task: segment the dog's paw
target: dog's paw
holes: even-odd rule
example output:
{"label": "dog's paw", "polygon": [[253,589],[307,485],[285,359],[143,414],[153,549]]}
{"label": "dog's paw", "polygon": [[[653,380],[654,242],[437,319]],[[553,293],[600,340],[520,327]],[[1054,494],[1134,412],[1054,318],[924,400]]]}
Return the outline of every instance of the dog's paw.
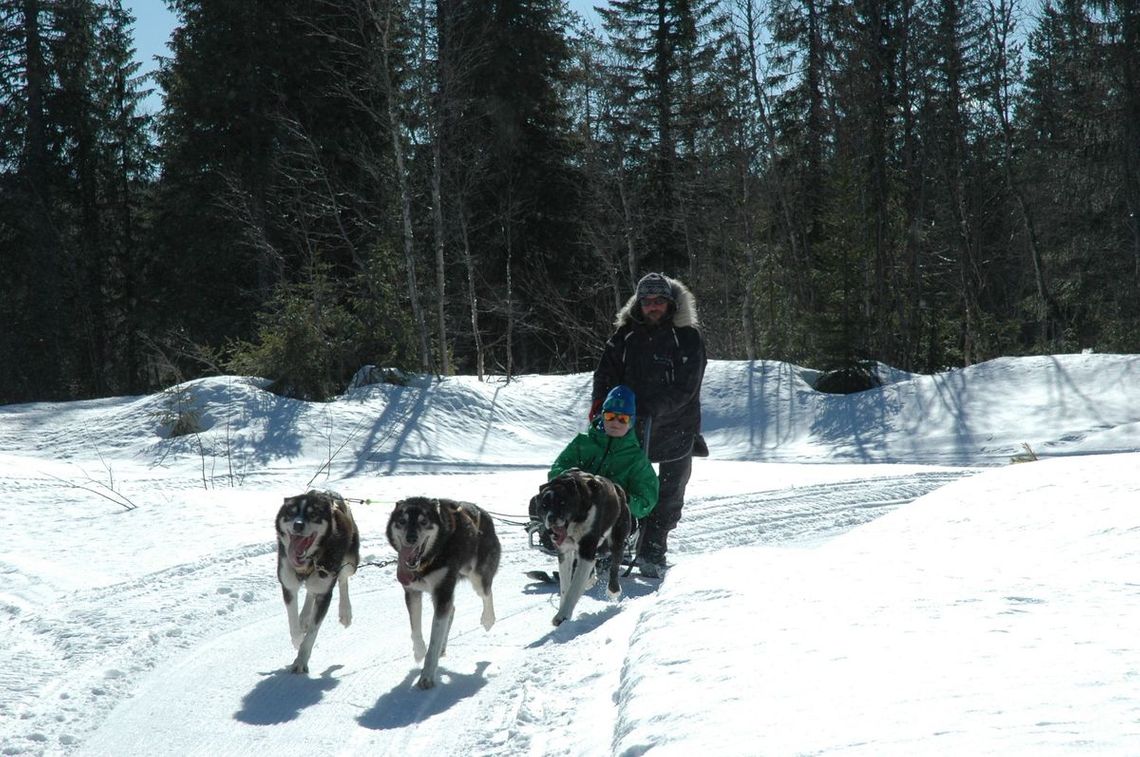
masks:
{"label": "dog's paw", "polygon": [[427,690],[433,688],[435,684],[433,679],[422,674],[416,684],[417,688],[423,690]]}
{"label": "dog's paw", "polygon": [[422,661],[426,656],[426,645],[421,641],[415,641],[413,644],[413,652],[414,658],[417,663]]}
{"label": "dog's paw", "polygon": [[560,626],[567,618],[560,613],[557,613],[552,620],[552,625],[556,626]]}
{"label": "dog's paw", "polygon": [[310,671],[306,662],[295,661],[289,668],[290,672],[294,674],[306,674]]}
{"label": "dog's paw", "polygon": [[485,630],[488,631],[492,628],[496,620],[495,613],[491,610],[485,610],[482,614],[481,619],[481,623]]}
{"label": "dog's paw", "polygon": [[299,632],[295,634],[291,634],[291,640],[293,645],[295,649],[300,649],[302,643],[304,638],[304,634]]}
{"label": "dog's paw", "polygon": [[352,620],[352,613],[350,608],[346,609],[342,609],[339,615],[339,620],[341,624],[345,627],[350,627]]}

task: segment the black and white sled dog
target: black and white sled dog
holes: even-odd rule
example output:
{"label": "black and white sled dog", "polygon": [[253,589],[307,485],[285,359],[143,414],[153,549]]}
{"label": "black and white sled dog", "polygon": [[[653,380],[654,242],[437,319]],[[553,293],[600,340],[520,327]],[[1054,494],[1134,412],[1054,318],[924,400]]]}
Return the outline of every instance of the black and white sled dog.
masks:
{"label": "black and white sled dog", "polygon": [[573,467],[542,485],[537,496],[538,517],[551,532],[559,554],[560,606],[552,621],[555,626],[570,618],[593,573],[599,550],[611,552],[607,591],[611,598],[621,594],[619,575],[624,545],[631,528],[631,518],[625,489],[606,478]]}
{"label": "black and white sled dog", "polygon": [[[424,663],[417,685],[421,690],[434,687],[439,658],[444,654],[454,614],[454,591],[459,578],[468,578],[483,603],[481,623],[489,631],[496,621],[492,593],[492,583],[499,566],[501,547],[490,516],[475,504],[447,499],[412,497],[398,502],[390,517],[386,531],[389,542],[398,553],[397,576],[404,589],[411,630],[414,659]],[[434,608],[429,641],[425,646],[422,629],[422,597],[424,592],[430,593]]]}
{"label": "black and white sled dog", "polygon": [[[307,673],[310,656],[318,631],[330,605],[334,584],[339,584],[339,620],[346,627],[351,624],[352,614],[348,590],[348,579],[354,574],[359,563],[360,536],[349,506],[338,494],[310,489],[306,494],[285,498],[275,520],[278,544],[278,578],[281,585],[292,641],[298,653],[291,667],[292,673]],[[303,608],[298,612],[299,589],[303,586],[307,589]]]}

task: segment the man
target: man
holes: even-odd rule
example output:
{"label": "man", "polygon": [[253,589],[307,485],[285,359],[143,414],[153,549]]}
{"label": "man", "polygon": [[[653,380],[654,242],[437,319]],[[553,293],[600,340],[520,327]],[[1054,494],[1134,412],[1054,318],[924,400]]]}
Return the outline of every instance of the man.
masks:
{"label": "man", "polygon": [[701,420],[699,395],[707,358],[699,329],[695,297],[680,281],[652,272],[638,282],[635,293],[615,317],[616,332],[608,340],[594,375],[590,418],[594,419],[610,389],[623,383],[631,388],[637,397],[637,431],[650,461],[659,463],[659,498],[657,506],[643,522],[638,561],[641,574],[655,578],[664,575],[668,535],[680,520],[695,447],[702,456],[708,451],[699,435]]}

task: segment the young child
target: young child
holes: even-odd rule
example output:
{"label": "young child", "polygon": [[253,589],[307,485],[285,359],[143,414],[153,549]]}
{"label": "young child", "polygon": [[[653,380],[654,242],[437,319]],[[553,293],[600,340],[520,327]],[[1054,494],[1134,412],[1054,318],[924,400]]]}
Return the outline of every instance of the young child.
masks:
{"label": "young child", "polygon": [[[632,390],[624,385],[618,385],[609,392],[602,406],[602,410],[586,432],[577,435],[558,456],[548,472],[548,481],[571,468],[577,468],[590,473],[606,477],[623,488],[627,495],[630,512],[634,519],[641,519],[648,515],[658,503],[659,481],[633,429],[636,419],[636,399]],[[541,529],[539,541],[542,549],[552,554],[556,554],[548,531]],[[530,509],[532,520],[537,518],[536,499],[532,499]]]}

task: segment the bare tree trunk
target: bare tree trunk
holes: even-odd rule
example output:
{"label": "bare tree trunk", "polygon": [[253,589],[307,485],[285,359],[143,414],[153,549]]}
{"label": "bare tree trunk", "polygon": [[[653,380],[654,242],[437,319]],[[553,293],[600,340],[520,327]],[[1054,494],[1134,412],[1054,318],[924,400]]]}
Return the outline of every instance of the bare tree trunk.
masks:
{"label": "bare tree trunk", "polygon": [[506,300],[507,318],[506,341],[506,378],[509,383],[513,373],[513,340],[515,324],[515,310],[513,300],[512,259],[513,254],[512,245],[512,233],[511,224],[508,220],[505,232],[506,258]]}
{"label": "bare tree trunk", "polygon": [[752,216],[748,162],[743,161],[740,168],[741,178],[741,216],[743,227],[743,240],[746,274],[742,283],[742,299],[741,308],[742,330],[745,347],[746,358],[749,362],[756,360],[756,354],[752,276],[756,271],[756,244],[754,226]]}
{"label": "bare tree trunk", "polygon": [[751,84],[757,114],[763,127],[768,155],[768,173],[773,177],[771,184],[779,207],[787,237],[791,259],[801,266],[807,266],[806,256],[802,252],[795,219],[777,152],[778,138],[774,124],[768,114],[764,92],[760,82],[759,71],[756,49],[759,44],[757,30],[759,23],[753,0],[743,0],[744,4],[746,42]]}
{"label": "bare tree trunk", "polygon": [[618,190],[621,202],[624,226],[624,235],[626,243],[627,265],[631,286],[635,285],[639,277],[636,250],[634,239],[634,223],[623,173],[619,170]]}
{"label": "bare tree trunk", "polygon": [[[743,297],[741,314],[746,357],[750,362],[756,360],[756,342],[754,318],[754,302],[752,280],[757,271],[756,241],[750,199],[749,165],[755,157],[755,150],[748,148],[748,160],[740,167],[742,214],[746,270],[743,285]],[[743,14],[746,47],[749,70],[749,79],[756,108],[761,118],[761,124],[769,129],[769,142],[774,143],[774,136],[771,132],[771,124],[766,120],[759,78],[758,62],[756,57],[757,33],[759,22],[754,0],[743,0],[740,9]],[[784,193],[778,188],[778,198],[782,205]],[[771,170],[777,170],[773,160]],[[794,233],[789,235],[794,241]]]}
{"label": "bare tree trunk", "polygon": [[1002,131],[1003,171],[1007,186],[1013,198],[1026,234],[1029,251],[1033,266],[1038,299],[1037,308],[1041,339],[1046,345],[1052,341],[1058,309],[1046,283],[1043,259],[1039,248],[1035,225],[1022,191],[1013,174],[1013,131],[1009,118],[1010,104],[1009,83],[1009,53],[1012,35],[1016,28],[1014,19],[1016,0],[990,0],[990,30],[994,67],[991,72],[992,106],[999,119]]}
{"label": "bare tree trunk", "polygon": [[451,375],[450,353],[446,320],[446,275],[444,226],[442,204],[442,162],[441,147],[437,131],[433,144],[432,191],[432,206],[433,227],[435,238],[435,260],[437,291],[437,323],[440,359],[440,374]]}
{"label": "bare tree trunk", "polygon": [[506,363],[505,372],[507,381],[511,381],[513,370],[513,340],[515,324],[515,309],[513,299],[513,282],[512,275],[513,253],[513,187],[508,183],[503,226],[503,238],[506,255],[505,271],[507,328],[506,329]]}
{"label": "bare tree trunk", "polygon": [[975,283],[979,278],[975,247],[973,220],[967,198],[968,191],[965,170],[968,153],[968,128],[964,114],[966,96],[963,81],[966,65],[961,47],[962,41],[957,29],[960,7],[950,2],[943,10],[939,22],[939,33],[942,39],[942,72],[945,77],[946,115],[944,139],[948,149],[945,159],[945,173],[951,208],[957,228],[958,268],[962,316],[960,344],[964,366],[972,365],[978,357],[978,346],[975,342],[978,332],[978,298]]}
{"label": "bare tree trunk", "polygon": [[[446,321],[446,284],[445,231],[442,201],[443,163],[441,142],[443,130],[443,92],[447,92],[447,82],[443,81],[449,75],[442,63],[437,70],[437,86],[442,95],[433,103],[426,83],[422,84],[420,98],[425,105],[432,103],[429,107],[430,128],[432,143],[432,163],[431,186],[433,232],[434,236],[438,349],[439,353],[439,369],[441,375],[450,375],[452,371],[450,360],[451,354]],[[424,74],[432,69],[429,60],[427,26],[426,20],[421,26],[421,36],[419,44],[419,69]],[[427,19],[429,13],[427,0],[420,0],[420,19]]]}
{"label": "bare tree trunk", "polygon": [[387,3],[380,28],[382,41],[381,72],[387,105],[388,125],[390,131],[401,203],[404,254],[407,271],[407,282],[413,317],[419,337],[421,368],[425,372],[431,370],[431,360],[427,325],[419,299],[414,252],[414,232],[412,223],[411,198],[401,136],[402,128],[396,107],[397,94],[392,84],[390,69],[391,42],[390,38],[392,5]]}
{"label": "bare tree trunk", "polygon": [[476,372],[479,380],[483,382],[485,374],[485,351],[479,326],[478,303],[474,260],[470,246],[465,205],[460,201],[457,215],[460,226],[462,249],[467,274],[468,294],[472,332],[476,351]]}
{"label": "bare tree trunk", "polygon": [[958,239],[960,246],[960,257],[958,268],[963,311],[962,332],[961,342],[963,366],[967,367],[976,363],[975,344],[975,337],[978,327],[976,320],[976,300],[974,282],[976,265],[973,253],[971,219],[965,198],[966,194],[965,182],[961,169],[962,153],[958,152],[952,163],[950,176],[951,182],[951,194],[958,226]]}

